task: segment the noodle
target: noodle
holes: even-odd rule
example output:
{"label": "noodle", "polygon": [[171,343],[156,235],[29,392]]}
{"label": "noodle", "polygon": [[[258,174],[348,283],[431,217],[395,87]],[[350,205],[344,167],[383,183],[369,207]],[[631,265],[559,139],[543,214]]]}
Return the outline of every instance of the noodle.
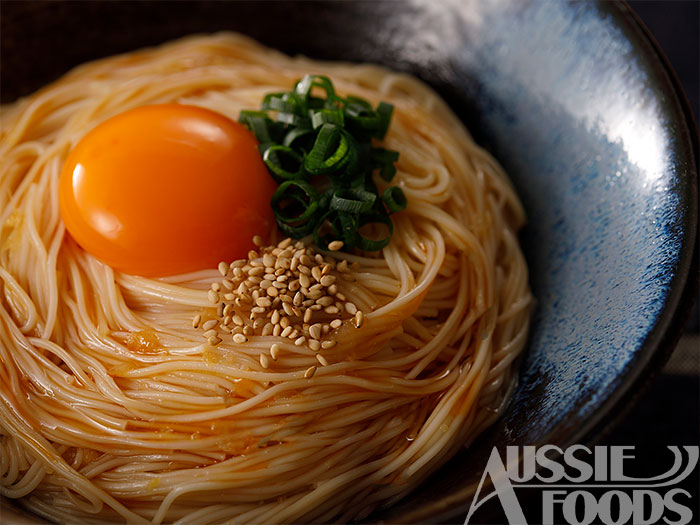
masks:
{"label": "noodle", "polygon": [[[186,38],[160,47],[84,64],[32,96],[2,108],[0,160],[0,493],[45,518],[61,522],[218,523],[225,521],[268,523],[358,519],[400,498],[496,419],[513,382],[514,364],[526,341],[530,300],[527,271],[515,234],[525,219],[522,207],[499,165],[473,142],[459,121],[431,90],[413,78],[374,66],[319,62],[286,56],[235,34]],[[394,216],[395,236],[380,256],[346,255],[347,263],[360,263],[353,282],[345,283],[344,295],[367,314],[362,328],[342,331],[327,355],[330,363],[307,380],[303,372],[317,362],[311,349],[271,335],[255,337],[242,346],[225,342],[215,347],[205,344],[190,322],[195,314],[210,309],[206,289],[218,274],[215,269],[155,280],[116,272],[81,249],[66,233],[58,211],[58,176],[68,152],[96,123],[139,105],[173,102],[206,107],[236,120],[240,109],[258,107],[265,94],[286,89],[306,73],[328,74],[340,92],[396,105],[385,146],[400,152],[395,181],[406,193],[408,209]],[[262,368],[257,357],[275,341],[286,350],[271,369]]]}

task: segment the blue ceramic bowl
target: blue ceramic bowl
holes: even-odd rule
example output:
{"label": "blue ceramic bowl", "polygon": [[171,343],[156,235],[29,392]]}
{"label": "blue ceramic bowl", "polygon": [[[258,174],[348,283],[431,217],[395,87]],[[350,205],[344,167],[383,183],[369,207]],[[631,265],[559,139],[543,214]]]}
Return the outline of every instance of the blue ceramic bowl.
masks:
{"label": "blue ceramic bowl", "polygon": [[[561,446],[594,440],[665,360],[674,346],[693,294],[687,280],[697,275],[697,134],[677,83],[661,55],[624,5],[586,2],[415,0],[409,2],[365,3],[268,2],[260,3],[90,3],[79,6],[57,3],[12,7],[33,24],[32,41],[22,40],[21,26],[5,46],[5,68],[18,74],[2,76],[4,99],[33,89],[80,61],[165,41],[188,33],[226,29],[241,31],[282,50],[322,58],[375,62],[419,75],[445,97],[481,143],[498,158],[512,178],[530,217],[522,237],[537,305],[517,388],[504,416],[467,451],[456,457],[409,498],[369,519],[396,522],[428,522],[457,516],[465,511],[493,445],[554,443]],[[25,58],[34,45],[46,49],[59,32],[63,43],[43,69]],[[24,59],[11,65],[13,45]],[[12,31],[12,18],[4,29]]]}

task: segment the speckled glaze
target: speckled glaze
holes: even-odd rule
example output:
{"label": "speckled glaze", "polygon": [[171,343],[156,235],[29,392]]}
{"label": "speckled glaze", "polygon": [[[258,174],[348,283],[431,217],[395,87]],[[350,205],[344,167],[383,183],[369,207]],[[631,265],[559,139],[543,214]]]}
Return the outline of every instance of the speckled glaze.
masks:
{"label": "speckled glaze", "polygon": [[[668,67],[624,5],[610,3],[506,0],[412,0],[401,2],[367,3],[363,2],[121,3],[5,5],[3,46],[4,69],[18,74],[1,76],[4,101],[33,90],[78,62],[168,40],[188,33],[226,29],[240,31],[290,53],[300,52],[312,57],[374,62],[416,74],[434,86],[458,113],[478,140],[501,161],[516,185],[530,219],[521,237],[537,302],[528,348],[513,399],[499,422],[407,499],[367,519],[390,522],[435,522],[464,514],[493,445],[591,442],[629,402],[647,378],[661,365],[676,339],[693,291],[685,283],[697,274],[697,133]],[[26,55],[34,48],[45,49],[59,37],[62,43],[50,62],[40,67]],[[32,23],[31,42],[21,24]],[[129,33],[115,29],[128,20]]]}

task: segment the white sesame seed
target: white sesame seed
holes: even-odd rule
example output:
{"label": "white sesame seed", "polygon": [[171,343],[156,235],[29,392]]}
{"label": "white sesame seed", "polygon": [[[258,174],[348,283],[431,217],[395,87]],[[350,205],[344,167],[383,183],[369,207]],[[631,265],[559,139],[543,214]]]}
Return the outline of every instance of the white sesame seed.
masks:
{"label": "white sesame seed", "polygon": [[335,296],[336,298],[341,301],[345,301],[346,299],[345,295],[339,292],[335,294]]}
{"label": "white sesame seed", "polygon": [[287,326],[282,332],[280,335],[283,337],[287,337],[292,333],[293,329],[291,326]]}
{"label": "white sesame seed", "polygon": [[192,321],[192,327],[196,329],[197,328],[198,328],[201,321],[201,316],[200,314],[196,314]]}
{"label": "white sesame seed", "polygon": [[299,283],[302,288],[306,288],[308,289],[311,284],[311,282],[309,278],[306,274],[301,274],[299,277]]}
{"label": "white sesame seed", "polygon": [[270,347],[270,354],[273,360],[276,361],[278,357],[280,348],[278,344],[277,343],[273,343]]}
{"label": "white sesame seed", "polygon": [[337,251],[341,249],[344,245],[343,241],[336,240],[331,242],[328,245],[329,250],[333,251]]}
{"label": "white sesame seed", "polygon": [[202,329],[206,331],[210,330],[216,327],[218,323],[218,321],[213,319],[207,321],[202,325]]}
{"label": "white sesame seed", "polygon": [[305,371],[304,376],[306,379],[313,377],[316,371],[316,367],[315,366],[311,366]]}
{"label": "white sesame seed", "polygon": [[291,325],[289,318],[285,316],[286,317],[282,317],[280,321],[279,320],[280,326],[284,329]]}
{"label": "white sesame seed", "polygon": [[329,363],[325,357],[321,354],[316,354],[316,357],[320,364],[324,366],[328,366],[329,364]]}
{"label": "white sesame seed", "polygon": [[219,298],[218,293],[217,293],[213,290],[210,289],[208,292],[208,299],[210,303],[215,304],[219,302]]}
{"label": "white sesame seed", "polygon": [[346,302],[345,305],[345,309],[350,315],[354,315],[356,314],[358,310],[354,303],[350,302]]}
{"label": "white sesame seed", "polygon": [[342,324],[342,320],[338,319],[334,319],[334,320],[330,322],[330,327],[335,329],[339,328]]}
{"label": "white sesame seed", "polygon": [[281,334],[282,329],[280,325],[278,324],[276,325],[274,325],[272,335],[276,337],[280,336]]}
{"label": "white sesame seed", "polygon": [[285,249],[291,244],[292,240],[291,238],[286,238],[278,244],[278,248],[282,249],[283,250]]}
{"label": "white sesame seed", "polygon": [[277,297],[279,293],[279,291],[277,288],[273,287],[269,287],[267,290],[267,295],[270,297]]}
{"label": "white sesame seed", "polygon": [[309,328],[309,332],[310,336],[317,340],[321,338],[322,323],[316,323]]}
{"label": "white sesame seed", "polygon": [[321,286],[322,285],[328,287],[335,283],[336,279],[336,277],[331,275],[323,275],[320,281]]}
{"label": "white sesame seed", "polygon": [[364,321],[364,315],[362,311],[358,310],[354,318],[354,323],[357,328],[361,327]]}
{"label": "white sesame seed", "polygon": [[259,297],[256,301],[256,305],[263,308],[266,308],[271,306],[271,301],[269,298],[265,297]]}
{"label": "white sesame seed", "polygon": [[234,285],[232,281],[229,279],[223,279],[222,282],[223,287],[228,291],[230,292],[231,291],[234,289]]}
{"label": "white sesame seed", "polygon": [[269,254],[265,254],[264,256],[263,254],[263,265],[266,267],[270,267],[274,266],[275,262],[275,257]]}
{"label": "white sesame seed", "polygon": [[320,299],[323,294],[322,290],[317,289],[316,290],[310,291],[306,295],[306,297],[310,299],[315,300]]}
{"label": "white sesame seed", "polygon": [[229,265],[223,261],[219,263],[218,268],[219,271],[224,278],[228,273],[230,269]]}
{"label": "white sesame seed", "polygon": [[308,341],[309,346],[313,351],[317,351],[320,349],[321,345],[320,341],[313,339],[312,339]]}
{"label": "white sesame seed", "polygon": [[267,323],[263,326],[262,331],[262,335],[264,336],[268,336],[272,334],[273,330],[273,324],[271,323]]}
{"label": "white sesame seed", "polygon": [[328,296],[323,296],[316,300],[316,304],[320,305],[324,307],[330,306],[334,302],[332,297]]}
{"label": "white sesame seed", "polygon": [[326,340],[321,343],[321,347],[324,349],[329,349],[334,347],[338,343],[334,340]]}
{"label": "white sesame seed", "polygon": [[264,242],[260,235],[255,235],[253,238],[253,242],[256,246],[260,247],[263,246]]}
{"label": "white sesame seed", "polygon": [[212,346],[217,346],[222,340],[220,337],[216,336],[212,336],[207,339],[208,344]]}
{"label": "white sesame seed", "polygon": [[260,358],[259,358],[261,366],[265,369],[267,369],[268,368],[270,364],[269,359],[266,354],[260,354]]}
{"label": "white sesame seed", "polygon": [[304,344],[306,342],[306,338],[303,336],[299,336],[294,342],[294,343],[296,346],[300,346]]}
{"label": "white sesame seed", "polygon": [[294,315],[292,308],[292,307],[288,302],[284,302],[282,303],[284,312],[288,315]]}
{"label": "white sesame seed", "polygon": [[304,323],[309,323],[311,319],[313,314],[313,310],[309,309],[306,309],[304,313],[303,319]]}
{"label": "white sesame seed", "polygon": [[312,277],[318,282],[321,278],[322,276],[320,267],[316,266],[314,266],[311,270]]}
{"label": "white sesame seed", "polygon": [[256,267],[252,268],[248,271],[248,276],[254,276],[258,277],[264,274],[265,272],[265,268],[261,266]]}
{"label": "white sesame seed", "polygon": [[216,282],[211,284],[211,289],[216,292],[218,292],[221,290],[221,286],[220,283]]}
{"label": "white sesame seed", "polygon": [[271,316],[271,322],[272,324],[276,324],[280,322],[280,314],[278,310],[274,310]]}
{"label": "white sesame seed", "polygon": [[304,300],[304,297],[301,292],[297,292],[294,297],[293,301],[293,305],[298,306],[302,304]]}
{"label": "white sesame seed", "polygon": [[238,333],[233,336],[233,339],[234,343],[238,344],[242,344],[246,342],[247,342],[247,337],[242,334]]}
{"label": "white sesame seed", "polygon": [[304,266],[308,267],[312,262],[312,261],[308,254],[304,253],[306,254],[301,255],[299,259],[301,264]]}

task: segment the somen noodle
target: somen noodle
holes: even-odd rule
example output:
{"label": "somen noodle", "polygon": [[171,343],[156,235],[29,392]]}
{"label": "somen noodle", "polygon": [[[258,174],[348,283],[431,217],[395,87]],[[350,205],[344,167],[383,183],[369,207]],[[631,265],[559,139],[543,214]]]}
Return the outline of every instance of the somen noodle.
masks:
{"label": "somen noodle", "polygon": [[[0,493],[42,517],[60,522],[201,523],[252,523],[349,521],[402,497],[496,419],[513,382],[514,364],[526,341],[531,300],[526,266],[515,235],[524,222],[524,212],[508,179],[494,159],[474,143],[455,115],[431,89],[412,77],[374,66],[291,58],[241,36],[228,33],[194,37],[80,66],[35,94],[2,108],[0,155]],[[192,325],[193,316],[211,311],[206,290],[220,276],[215,268],[169,278],[146,278],[117,272],[81,249],[66,232],[59,211],[57,180],[69,150],[95,125],[132,107],[171,102],[205,107],[236,120],[241,109],[258,107],[266,93],[287,90],[306,73],[328,75],[339,92],[394,104],[395,112],[384,146],[400,152],[395,180],[407,196],[408,208],[395,215],[392,242],[378,254],[337,253],[357,270],[342,284],[344,295],[366,314],[362,327],[342,326],[335,335],[338,345],[323,352],[328,362],[307,379],[305,371],[318,362],[312,349],[272,335],[251,337],[243,346],[227,340],[213,348]],[[261,367],[259,355],[277,341],[281,356],[268,368]]]}

